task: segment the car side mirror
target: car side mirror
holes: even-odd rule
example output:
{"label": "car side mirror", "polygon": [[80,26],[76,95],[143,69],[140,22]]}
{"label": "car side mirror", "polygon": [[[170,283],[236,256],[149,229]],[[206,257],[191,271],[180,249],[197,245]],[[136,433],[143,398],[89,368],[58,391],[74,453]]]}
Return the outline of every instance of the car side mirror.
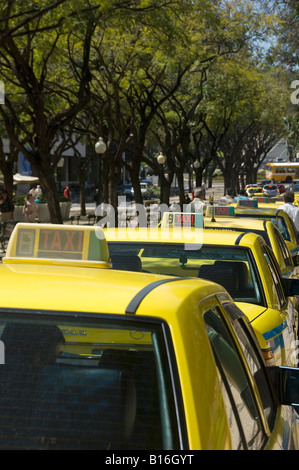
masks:
{"label": "car side mirror", "polygon": [[276,391],[279,402],[280,405],[299,406],[299,368],[286,367],[282,366],[276,366],[272,367],[267,367],[274,387]]}
{"label": "car side mirror", "polygon": [[297,255],[293,257],[292,257],[294,265],[295,266],[299,266],[299,256]]}
{"label": "car side mirror", "polygon": [[282,283],[284,288],[285,294],[287,297],[292,296],[298,296],[299,294],[299,279],[289,278],[282,278]]}

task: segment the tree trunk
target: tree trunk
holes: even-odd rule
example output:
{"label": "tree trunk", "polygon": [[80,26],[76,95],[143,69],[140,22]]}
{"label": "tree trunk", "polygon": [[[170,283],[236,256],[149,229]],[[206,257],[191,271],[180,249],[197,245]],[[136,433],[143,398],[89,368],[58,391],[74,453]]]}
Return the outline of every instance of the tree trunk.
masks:
{"label": "tree trunk", "polygon": [[4,181],[4,189],[6,189],[8,191],[9,197],[12,202],[13,198],[13,162],[7,162],[5,163],[7,164],[3,165],[2,170]]}
{"label": "tree trunk", "polygon": [[183,206],[185,203],[185,197],[184,178],[184,173],[182,172],[176,173],[177,177],[179,192],[179,202],[181,209],[182,210],[183,210]]}
{"label": "tree trunk", "polygon": [[169,206],[171,181],[167,180],[166,178],[163,171],[163,168],[161,168],[160,173],[159,180],[160,178],[160,204],[164,204],[168,206]]}
{"label": "tree trunk", "polygon": [[86,203],[85,196],[85,169],[80,166],[80,163],[78,166],[79,175],[80,193],[80,212],[81,216],[86,216],[86,210],[85,201]]}
{"label": "tree trunk", "polygon": [[54,174],[48,171],[41,167],[36,171],[38,171],[38,175],[41,187],[46,197],[50,216],[51,223],[56,224],[63,224],[59,203],[56,188],[56,184]]}
{"label": "tree trunk", "polygon": [[134,195],[135,203],[138,204],[143,204],[143,200],[141,192],[140,184],[139,179],[139,167],[137,171],[136,172],[136,168],[132,167],[132,170],[130,171],[130,175],[133,188],[134,188]]}

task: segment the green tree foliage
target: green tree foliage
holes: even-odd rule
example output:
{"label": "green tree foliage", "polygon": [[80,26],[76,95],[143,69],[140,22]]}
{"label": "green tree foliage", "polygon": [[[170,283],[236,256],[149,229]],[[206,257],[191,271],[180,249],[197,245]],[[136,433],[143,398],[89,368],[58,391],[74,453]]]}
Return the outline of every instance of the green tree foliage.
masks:
{"label": "green tree foliage", "polygon": [[[250,156],[244,160],[249,165],[256,158],[261,158],[262,151],[249,149],[249,128],[252,141],[261,142],[260,132],[268,128],[279,136],[281,119],[286,113],[283,105],[285,80],[278,67],[266,69],[261,65],[261,55],[257,54],[257,41],[265,40],[276,19],[274,13],[260,10],[260,2],[228,0],[128,0],[51,0],[7,0],[0,14],[0,79],[6,84],[6,102],[0,109],[2,124],[13,148],[24,153],[35,168],[48,198],[52,222],[61,222],[55,183],[55,171],[62,152],[70,143],[71,133],[80,134],[92,147],[100,135],[107,141],[107,151],[103,159],[105,199],[116,205],[116,169],[123,165],[122,156],[124,151],[128,157],[125,164],[133,182],[138,203],[141,199],[138,178],[141,162],[146,161],[156,172],[159,167],[156,160],[157,152],[162,149],[167,158],[168,180],[163,182],[168,188],[175,173],[178,178],[183,199],[182,175],[195,159],[200,159],[199,182],[203,172],[212,160],[220,164],[219,153]],[[238,164],[230,160],[231,174],[239,171]],[[233,152],[233,140],[237,142]]]}

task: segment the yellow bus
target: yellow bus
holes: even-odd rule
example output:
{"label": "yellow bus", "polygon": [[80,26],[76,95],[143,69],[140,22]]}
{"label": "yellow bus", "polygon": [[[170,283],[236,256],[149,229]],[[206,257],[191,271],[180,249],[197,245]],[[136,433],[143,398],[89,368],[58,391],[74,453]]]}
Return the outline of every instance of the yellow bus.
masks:
{"label": "yellow bus", "polygon": [[282,182],[291,183],[295,179],[299,179],[299,162],[287,162],[275,163],[271,162],[266,164],[266,179],[272,180],[276,182]]}

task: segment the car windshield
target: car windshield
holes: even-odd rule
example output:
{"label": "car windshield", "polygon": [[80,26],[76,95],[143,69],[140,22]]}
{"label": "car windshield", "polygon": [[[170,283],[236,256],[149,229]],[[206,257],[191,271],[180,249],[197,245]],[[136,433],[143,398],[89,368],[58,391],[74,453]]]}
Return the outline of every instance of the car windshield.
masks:
{"label": "car windshield", "polygon": [[0,434],[0,449],[107,449],[180,449],[175,401],[173,392],[164,335],[168,328],[161,321],[153,323],[135,320],[111,320],[107,314],[92,319],[77,312],[64,318],[47,312],[47,320],[39,315],[22,315],[17,311],[17,320],[9,313],[0,315],[1,345],[5,347],[5,358],[0,367],[0,411],[1,415]]}
{"label": "car windshield", "polygon": [[277,190],[277,186],[275,185],[267,185],[269,186],[264,186],[264,190]]}
{"label": "car windshield", "polygon": [[263,302],[263,293],[258,272],[250,250],[243,247],[212,246],[204,245],[199,249],[190,250],[186,249],[184,244],[168,243],[130,242],[117,242],[108,242],[113,269],[119,269],[141,271],[174,276],[187,277],[198,277],[213,281],[225,287],[235,301],[241,301],[259,304]]}
{"label": "car windshield", "polygon": [[292,187],[292,191],[295,192],[299,192],[299,185],[295,185]]}

